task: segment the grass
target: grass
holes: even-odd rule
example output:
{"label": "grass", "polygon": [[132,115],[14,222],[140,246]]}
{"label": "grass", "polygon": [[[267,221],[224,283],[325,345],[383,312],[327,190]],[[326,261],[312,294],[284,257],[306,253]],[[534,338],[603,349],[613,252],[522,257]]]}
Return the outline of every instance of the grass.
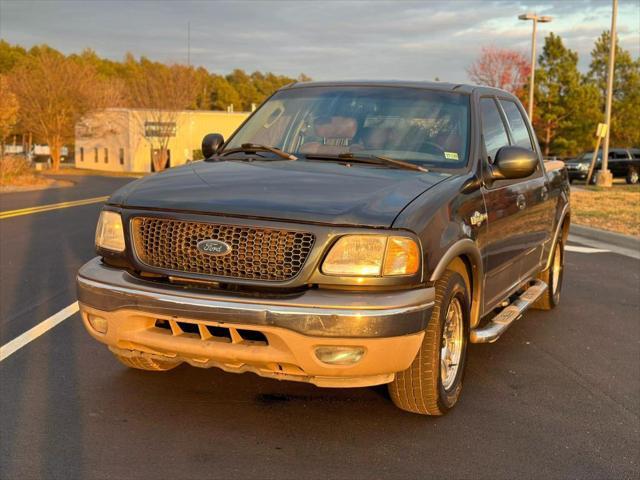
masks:
{"label": "grass", "polygon": [[47,186],[55,182],[50,179],[43,177],[32,170],[27,162],[23,157],[7,155],[0,160],[0,187],[34,187]]}
{"label": "grass", "polygon": [[97,176],[122,177],[139,178],[148,174],[149,173],[124,172],[97,170],[78,168],[68,165],[61,165],[60,169],[56,171],[50,171],[52,170],[45,171],[45,174],[58,175],[83,176]]}
{"label": "grass", "polygon": [[621,185],[617,184],[610,188],[591,186],[572,190],[571,197],[572,223],[640,237],[640,185]]}

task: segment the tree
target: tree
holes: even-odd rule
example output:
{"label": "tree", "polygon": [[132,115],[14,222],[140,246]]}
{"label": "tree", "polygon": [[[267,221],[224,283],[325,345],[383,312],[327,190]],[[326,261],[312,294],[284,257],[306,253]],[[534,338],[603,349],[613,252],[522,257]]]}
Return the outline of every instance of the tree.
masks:
{"label": "tree", "polygon": [[211,107],[215,110],[227,110],[228,106],[232,105],[241,110],[242,102],[240,95],[228,81],[225,77],[217,75],[212,75],[210,83],[211,83]]}
{"label": "tree", "polygon": [[[630,53],[620,47],[619,42],[616,42],[616,51],[614,69],[613,98],[612,97],[611,144],[623,147],[640,145],[640,85],[640,58],[634,61]],[[591,60],[588,79],[596,85],[600,94],[599,103],[602,113],[605,107],[608,65],[610,45],[610,32],[605,30],[597,40],[591,53]]]}
{"label": "tree", "polygon": [[540,68],[536,70],[535,113],[533,122],[545,155],[548,156],[552,153],[558,155],[571,155],[586,147],[590,148],[598,117],[598,96],[596,88],[584,80],[577,68],[578,57],[577,53],[565,47],[560,37],[551,33],[545,40],[543,51],[539,58]]}
{"label": "tree", "polygon": [[4,147],[6,138],[11,132],[17,120],[18,110],[18,101],[15,95],[9,87],[9,82],[6,76],[0,74],[0,162],[4,157]]}
{"label": "tree", "polygon": [[530,73],[530,65],[525,55],[518,51],[493,47],[483,47],[480,55],[467,70],[470,79],[475,83],[506,90],[518,96],[522,96],[527,79]]}
{"label": "tree", "polygon": [[251,104],[256,104],[260,103],[262,97],[256,87],[250,76],[248,76],[242,69],[235,69],[232,73],[226,76],[226,79],[229,83],[239,95],[241,100],[241,105],[239,106],[241,110],[248,111],[251,109]]}
{"label": "tree", "polygon": [[151,62],[142,57],[139,62],[128,65],[128,74],[127,83],[130,105],[136,108],[147,109],[137,117],[140,127],[153,152],[153,166],[156,172],[167,168],[168,158],[168,145],[177,128],[178,112],[187,109],[195,103],[197,96],[195,85],[195,73],[193,68],[180,65],[164,65]]}
{"label": "tree", "polygon": [[49,48],[37,47],[11,74],[11,86],[18,100],[20,108],[20,121],[23,128],[35,134],[36,138],[46,141],[50,149],[53,169],[59,169],[61,150],[64,144],[74,142],[75,125],[82,116],[91,111],[118,104],[121,92],[117,86],[100,78],[93,67],[76,62]]}

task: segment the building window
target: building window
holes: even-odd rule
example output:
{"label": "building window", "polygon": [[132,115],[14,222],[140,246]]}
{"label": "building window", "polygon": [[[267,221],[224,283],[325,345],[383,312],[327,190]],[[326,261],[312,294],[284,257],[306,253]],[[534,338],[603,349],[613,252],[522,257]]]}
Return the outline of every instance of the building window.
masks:
{"label": "building window", "polygon": [[84,148],[82,147],[80,147],[80,161],[83,162],[84,162]]}
{"label": "building window", "polygon": [[104,148],[104,163],[108,163],[109,159],[109,153],[108,148]]}
{"label": "building window", "polygon": [[119,151],[119,161],[121,165],[124,165],[124,148],[120,148]]}
{"label": "building window", "polygon": [[96,148],[98,147],[94,148],[94,162],[97,163],[98,161],[99,151],[98,153],[98,148]]}

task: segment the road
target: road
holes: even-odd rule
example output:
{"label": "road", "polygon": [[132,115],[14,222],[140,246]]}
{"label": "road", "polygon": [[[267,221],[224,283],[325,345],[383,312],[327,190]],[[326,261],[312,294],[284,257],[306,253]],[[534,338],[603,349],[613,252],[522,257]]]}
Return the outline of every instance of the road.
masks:
{"label": "road", "polygon": [[[103,346],[89,338],[76,314],[0,362],[0,479],[71,478],[224,478],[352,478],[637,478],[640,474],[640,260],[612,253],[580,248],[567,253],[564,291],[560,307],[551,312],[530,311],[494,345],[471,345],[463,397],[454,411],[442,418],[420,417],[395,409],[382,388],[336,390],[261,378],[249,373],[238,375],[183,366],[166,373],[134,371],[121,366]],[[100,204],[90,204],[0,220],[0,269],[2,276],[0,315],[0,346],[10,341],[75,300],[74,276],[78,267],[93,256],[93,237]],[[79,177],[77,187],[40,192],[1,195],[0,211],[106,195],[130,179]]]}

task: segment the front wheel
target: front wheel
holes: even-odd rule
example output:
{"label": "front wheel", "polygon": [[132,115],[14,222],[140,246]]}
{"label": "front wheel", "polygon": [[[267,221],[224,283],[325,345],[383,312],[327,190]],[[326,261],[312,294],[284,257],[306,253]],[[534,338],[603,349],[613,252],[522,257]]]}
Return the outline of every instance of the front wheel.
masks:
{"label": "front wheel", "polygon": [[388,387],[391,398],[395,405],[401,409],[414,413],[430,415],[443,415],[457,403],[461,393],[464,374],[469,333],[470,301],[465,281],[459,273],[447,270],[443,276],[435,283],[436,299],[432,314],[419,351],[411,366],[405,371],[397,373],[395,379]]}

